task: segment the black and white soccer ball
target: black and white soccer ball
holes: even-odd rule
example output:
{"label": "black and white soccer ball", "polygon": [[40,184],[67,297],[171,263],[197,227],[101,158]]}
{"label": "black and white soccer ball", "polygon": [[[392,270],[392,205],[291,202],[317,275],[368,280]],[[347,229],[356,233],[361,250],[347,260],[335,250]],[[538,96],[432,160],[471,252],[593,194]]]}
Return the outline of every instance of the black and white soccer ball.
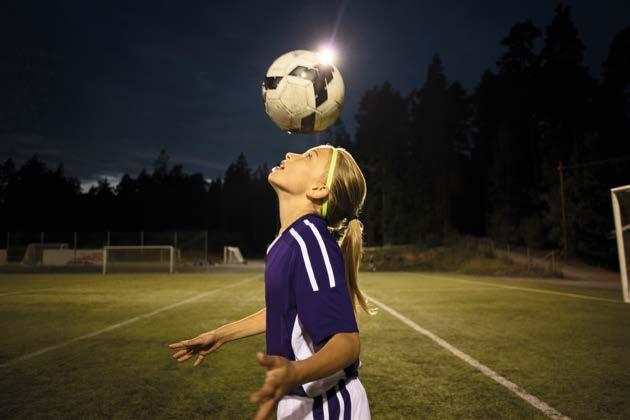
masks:
{"label": "black and white soccer ball", "polygon": [[311,133],[323,131],[330,127],[341,113],[343,106],[345,93],[343,80],[339,70],[320,53],[304,50],[296,50],[285,54],[276,59],[269,68],[262,86],[262,95],[266,112],[274,123],[282,130],[291,133]]}

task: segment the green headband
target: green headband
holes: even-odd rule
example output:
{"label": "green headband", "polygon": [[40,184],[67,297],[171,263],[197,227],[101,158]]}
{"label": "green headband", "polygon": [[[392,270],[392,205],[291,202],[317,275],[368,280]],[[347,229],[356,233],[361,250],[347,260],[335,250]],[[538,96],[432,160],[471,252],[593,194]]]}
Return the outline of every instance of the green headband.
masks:
{"label": "green headband", "polygon": [[[337,148],[333,148],[333,152],[328,172],[326,183],[329,193],[331,188],[333,176],[336,164],[338,152]],[[323,203],[322,210],[322,216],[325,220],[327,216],[328,200],[328,195]]]}

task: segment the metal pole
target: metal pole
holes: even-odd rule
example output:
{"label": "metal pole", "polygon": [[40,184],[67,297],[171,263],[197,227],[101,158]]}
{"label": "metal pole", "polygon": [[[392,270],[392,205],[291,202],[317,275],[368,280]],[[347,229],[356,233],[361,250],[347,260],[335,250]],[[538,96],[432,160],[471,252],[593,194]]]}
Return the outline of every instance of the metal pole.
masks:
{"label": "metal pole", "polygon": [[563,257],[566,261],[568,251],[567,246],[567,239],[566,216],[565,208],[564,189],[564,174],[563,164],[560,159],[557,170],[558,168],[560,187],[561,211],[562,221],[561,219],[563,239]]}
{"label": "metal pole", "polygon": [[612,204],[615,227],[620,273],[621,278],[623,299],[625,303],[630,303],[630,296],[628,288],[628,276],[627,263],[623,239],[623,233],[622,231],[623,227],[621,217],[620,207],[618,199],[614,191],[611,191]]}
{"label": "metal pole", "polygon": [[103,254],[103,274],[105,275],[107,272],[107,258],[108,248],[106,247],[104,247]]}
{"label": "metal pole", "polygon": [[144,231],[143,231],[141,232],[140,233],[140,244],[142,248],[144,245]]}
{"label": "metal pole", "polygon": [[174,270],[174,248],[172,247],[169,248],[170,254],[169,253],[170,261],[169,268],[170,270],[170,274],[173,274]]}
{"label": "metal pole", "polygon": [[110,242],[110,231],[107,231],[106,240],[106,246],[110,246],[111,245]]}
{"label": "metal pole", "polygon": [[77,257],[77,233],[75,230],[74,235],[74,260],[76,263]]}

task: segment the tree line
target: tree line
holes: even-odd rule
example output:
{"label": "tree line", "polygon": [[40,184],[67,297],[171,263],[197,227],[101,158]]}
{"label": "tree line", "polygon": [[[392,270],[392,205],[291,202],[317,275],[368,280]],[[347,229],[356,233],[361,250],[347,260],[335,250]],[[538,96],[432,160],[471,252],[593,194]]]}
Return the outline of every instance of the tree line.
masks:
{"label": "tree line", "polygon": [[112,186],[107,179],[101,179],[86,192],[82,192],[79,179],[65,175],[63,163],[52,169],[36,155],[26,161],[18,169],[11,158],[0,164],[0,212],[2,216],[0,232],[56,232],[65,231],[96,232],[101,231],[122,232],[186,230],[208,230],[209,250],[216,253],[225,245],[239,245],[246,256],[260,255],[265,246],[272,240],[278,229],[276,196],[267,183],[268,168],[265,164],[251,170],[243,153],[230,165],[223,176],[208,182],[201,173],[187,174],[181,164],[171,164],[167,152],[162,149],[151,170],[142,169],[136,177],[124,173],[118,185]]}
{"label": "tree line", "polygon": [[[543,30],[530,20],[516,23],[501,41],[503,50],[494,70],[487,69],[473,91],[469,94],[458,81],[448,82],[440,57],[437,53],[428,67],[424,84],[405,96],[387,82],[374,87],[363,96],[357,116],[358,126],[353,147],[368,176],[369,193],[365,214],[368,243],[415,243],[426,246],[438,245],[462,233],[491,237],[500,242],[539,248],[564,248],[565,236],[567,255],[603,264],[616,265],[616,245],[610,231],[614,229],[609,188],[630,184],[630,27],[616,34],[611,44],[601,79],[594,78],[583,63],[584,47],[567,5],[558,5],[550,23]],[[560,182],[562,173],[566,226],[563,230]]]}
{"label": "tree line", "polygon": [[[354,154],[366,176],[369,190],[363,213],[366,242],[370,245],[413,243],[423,246],[441,245],[460,234],[488,236],[499,242],[538,248],[563,248],[566,236],[567,254],[598,263],[613,265],[616,259],[609,189],[630,182],[630,26],[614,36],[599,79],[591,76],[583,61],[584,47],[567,5],[557,5],[552,21],[543,29],[529,19],[515,24],[500,42],[504,49],[494,68],[486,70],[472,92],[467,92],[459,81],[449,81],[437,52],[428,67],[423,85],[404,95],[387,82],[369,89],[361,98],[353,140],[340,119],[323,137],[324,142],[346,147]],[[222,176],[207,182],[201,173],[187,174],[180,164],[171,164],[165,151],[160,152],[151,171],[142,170],[135,178],[126,173],[116,187],[103,180],[83,194],[78,179],[66,175],[62,164],[52,170],[35,155],[18,169],[11,158],[0,165],[0,229],[5,231],[34,230],[146,230],[198,229],[211,231],[217,246],[232,242],[251,255],[261,255],[278,230],[276,196],[267,183],[267,164],[252,169],[242,153]],[[560,182],[560,173],[564,179],[563,192],[566,226],[563,230]]]}

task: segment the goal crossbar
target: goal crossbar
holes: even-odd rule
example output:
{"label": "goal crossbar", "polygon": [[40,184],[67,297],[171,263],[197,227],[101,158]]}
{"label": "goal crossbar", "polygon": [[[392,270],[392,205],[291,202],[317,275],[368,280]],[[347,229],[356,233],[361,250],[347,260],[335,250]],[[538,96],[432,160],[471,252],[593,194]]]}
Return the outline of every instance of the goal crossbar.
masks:
{"label": "goal crossbar", "polygon": [[103,274],[107,274],[108,270],[109,255],[111,250],[131,250],[135,251],[152,250],[164,250],[169,252],[169,273],[173,274],[174,270],[174,263],[175,249],[173,246],[149,245],[145,246],[141,245],[139,246],[107,246],[103,247]]}

